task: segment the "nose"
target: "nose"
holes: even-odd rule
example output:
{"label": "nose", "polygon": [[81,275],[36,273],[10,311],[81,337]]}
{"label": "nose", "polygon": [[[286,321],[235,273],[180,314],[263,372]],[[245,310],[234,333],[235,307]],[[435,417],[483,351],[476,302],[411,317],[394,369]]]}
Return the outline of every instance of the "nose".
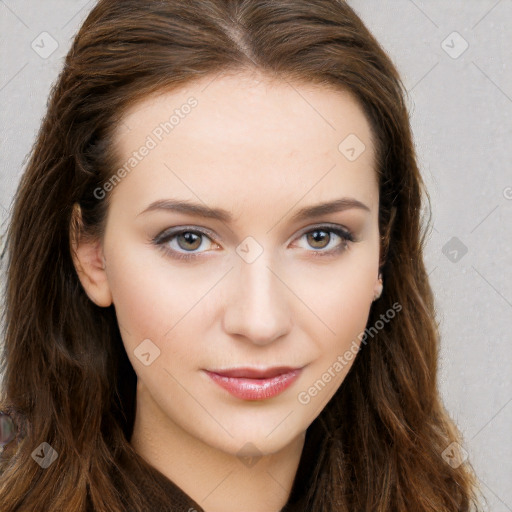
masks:
{"label": "nose", "polygon": [[238,261],[236,267],[230,277],[229,290],[223,317],[223,327],[225,332],[233,336],[237,335],[254,344],[263,346],[269,344],[291,331],[292,317],[289,307],[291,291],[287,288],[279,274],[272,266],[270,261],[264,257],[265,252],[256,261],[249,263],[242,260]]}

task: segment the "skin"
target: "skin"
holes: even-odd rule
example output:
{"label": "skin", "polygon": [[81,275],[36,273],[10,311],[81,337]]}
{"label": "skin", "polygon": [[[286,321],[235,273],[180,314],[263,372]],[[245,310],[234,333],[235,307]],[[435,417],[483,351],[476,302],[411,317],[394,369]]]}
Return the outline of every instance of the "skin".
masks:
{"label": "skin", "polygon": [[[114,188],[103,240],[75,245],[75,266],[86,293],[98,306],[114,304],[126,350],[138,377],[136,418],[131,445],[147,460],[209,512],[278,512],[288,499],[303,448],[305,431],[343,382],[353,358],[306,404],[299,401],[298,394],[308,390],[351,345],[365,328],[374,295],[378,289],[379,238],[378,223],[379,192],[375,169],[371,129],[361,109],[350,93],[313,85],[273,81],[263,75],[236,74],[204,79],[138,102],[127,111],[115,134],[119,161],[125,163],[159,124],[194,95],[199,104]],[[202,369],[279,366],[304,367],[297,381],[280,395],[260,401],[237,399],[209,379]],[[163,210],[141,213],[154,201],[171,197],[226,209],[234,216],[231,222]],[[210,230],[213,235],[179,241],[177,235],[166,247],[182,253],[193,252],[199,255],[195,260],[175,260],[151,243],[151,238],[176,225]],[[291,218],[300,208],[343,197],[357,198],[370,210],[353,208],[296,222]],[[349,161],[337,146],[350,134],[355,134],[367,147],[355,161]],[[251,236],[263,251],[251,264],[238,255],[236,248]],[[310,233],[328,223],[352,231],[357,241],[347,242],[325,229],[316,242]],[[133,351],[148,338],[161,352],[147,367]],[[320,256],[314,254],[343,246],[341,252]],[[241,452],[254,458],[250,464],[239,456]]]}

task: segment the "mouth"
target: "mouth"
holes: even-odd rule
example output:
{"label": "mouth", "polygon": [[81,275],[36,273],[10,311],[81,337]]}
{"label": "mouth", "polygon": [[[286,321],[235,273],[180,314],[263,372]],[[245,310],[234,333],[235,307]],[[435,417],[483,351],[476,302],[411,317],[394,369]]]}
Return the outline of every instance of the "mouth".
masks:
{"label": "mouth", "polygon": [[235,397],[246,400],[264,400],[278,395],[283,392],[295,382],[301,373],[303,368],[295,368],[282,366],[263,369],[247,368],[239,368],[212,370],[203,370],[214,382]]}

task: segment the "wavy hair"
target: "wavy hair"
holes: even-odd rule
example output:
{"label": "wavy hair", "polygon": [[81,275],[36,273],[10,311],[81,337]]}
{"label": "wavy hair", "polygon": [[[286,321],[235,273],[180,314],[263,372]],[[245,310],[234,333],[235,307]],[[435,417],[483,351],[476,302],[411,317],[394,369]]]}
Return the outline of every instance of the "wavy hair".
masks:
{"label": "wavy hair", "polygon": [[[112,150],[114,130],[127,108],[151,94],[180,87],[196,79],[221,73],[252,70],[293,83],[310,83],[352,92],[371,125],[376,145],[376,170],[380,190],[379,223],[384,294],[372,306],[367,324],[372,325],[397,301],[403,307],[397,320],[388,323],[361,350],[342,385],[315,421],[325,426],[326,435],[314,469],[315,483],[308,491],[308,510],[315,512],[369,511],[376,512],[459,512],[477,509],[475,476],[468,462],[454,469],[441,456],[444,449],[461,436],[441,403],[437,382],[439,335],[433,296],[423,260],[423,249],[431,218],[423,225],[422,208],[429,197],[419,171],[406,106],[407,93],[394,64],[351,7],[341,0],[99,0],[74,38],[61,72],[50,93],[47,110],[14,197],[3,257],[7,254],[3,320],[2,378],[0,408],[13,416],[18,426],[18,437],[6,446],[0,461],[0,500],[3,512],[26,510],[61,510],[146,511],[145,496],[119,464],[119,458],[134,451],[129,443],[134,421],[136,375],[126,355],[113,307],[96,307],[82,288],[72,261],[72,239],[76,236],[102,238],[110,199],[98,200],[93,192],[109,179],[120,164]],[[32,451],[46,441],[60,454],[55,463],[43,471],[31,458]],[[72,214],[79,204],[82,216]]]}

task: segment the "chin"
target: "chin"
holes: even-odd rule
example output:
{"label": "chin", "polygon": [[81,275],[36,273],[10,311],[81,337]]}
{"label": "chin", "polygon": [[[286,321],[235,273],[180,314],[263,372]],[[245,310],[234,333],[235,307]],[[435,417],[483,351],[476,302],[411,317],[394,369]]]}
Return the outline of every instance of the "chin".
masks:
{"label": "chin", "polygon": [[229,431],[233,437],[223,431],[222,436],[214,439],[212,431],[212,436],[207,439],[203,439],[206,443],[220,450],[232,455],[254,457],[274,454],[282,450],[299,437],[303,436],[308,426],[307,424],[302,424],[292,423],[282,420],[289,412],[282,415],[279,421],[266,421],[262,420],[256,421],[253,417],[239,423],[232,423]]}

